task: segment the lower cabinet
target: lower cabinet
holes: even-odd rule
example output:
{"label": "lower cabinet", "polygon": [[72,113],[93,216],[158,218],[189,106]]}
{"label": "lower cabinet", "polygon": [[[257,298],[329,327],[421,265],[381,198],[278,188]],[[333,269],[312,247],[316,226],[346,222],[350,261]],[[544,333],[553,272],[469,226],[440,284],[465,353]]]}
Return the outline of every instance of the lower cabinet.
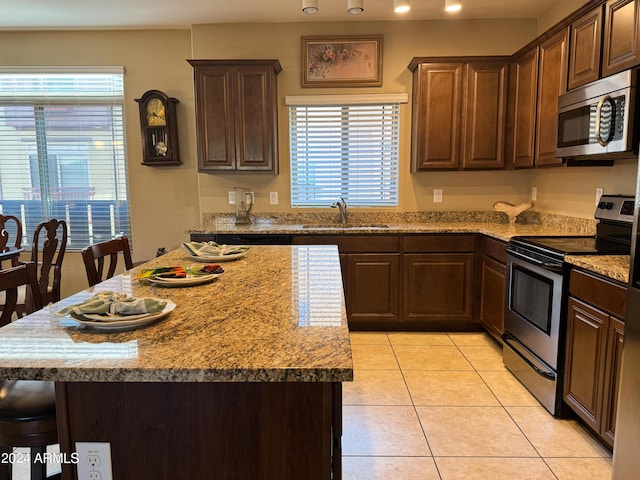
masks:
{"label": "lower cabinet", "polygon": [[506,304],[507,284],[506,243],[483,236],[479,238],[476,258],[477,262],[476,281],[476,308],[478,321],[495,339],[501,342],[504,331],[504,323]]}
{"label": "lower cabinet", "polygon": [[572,271],[570,278],[567,323],[567,329],[563,399],[567,404],[608,446],[613,447],[615,431],[616,409],[624,332],[624,323],[621,319],[625,312],[626,300],[626,288],[580,271]]}
{"label": "lower cabinet", "polygon": [[307,245],[315,244],[326,245],[337,245],[339,250],[348,320],[350,329],[357,330],[393,329],[400,320],[400,262],[399,237],[395,235],[300,235],[292,237],[292,244]]}
{"label": "lower cabinet", "polygon": [[428,329],[441,329],[468,330],[473,323],[473,308],[475,241],[475,235],[408,235],[404,237],[403,280],[403,319],[410,325]]}

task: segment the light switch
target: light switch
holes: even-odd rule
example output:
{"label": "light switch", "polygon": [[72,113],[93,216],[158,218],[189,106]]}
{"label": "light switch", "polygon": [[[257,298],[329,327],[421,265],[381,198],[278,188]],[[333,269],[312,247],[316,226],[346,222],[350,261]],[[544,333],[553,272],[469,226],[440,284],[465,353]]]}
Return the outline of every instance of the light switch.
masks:
{"label": "light switch", "polygon": [[270,192],[270,205],[278,205],[278,193],[277,191],[275,192]]}
{"label": "light switch", "polygon": [[434,189],[433,192],[433,202],[436,203],[442,203],[443,201],[443,190],[441,189]]}

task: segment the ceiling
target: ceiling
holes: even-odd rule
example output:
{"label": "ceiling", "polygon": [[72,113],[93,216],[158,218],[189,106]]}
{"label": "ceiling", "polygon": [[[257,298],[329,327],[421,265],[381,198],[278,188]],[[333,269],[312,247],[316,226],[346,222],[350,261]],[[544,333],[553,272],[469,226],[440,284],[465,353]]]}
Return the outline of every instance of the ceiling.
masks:
{"label": "ceiling", "polygon": [[323,22],[330,21],[382,21],[457,18],[535,18],[561,0],[463,0],[463,10],[455,14],[444,13],[444,0],[412,0],[410,12],[402,15],[393,13],[393,0],[364,0],[365,10],[362,15],[349,15],[346,11],[347,0],[319,0],[319,12],[314,15],[305,15],[301,10],[301,0],[53,0],[0,0],[0,29],[19,29],[134,28],[185,28],[194,24],[225,23]]}

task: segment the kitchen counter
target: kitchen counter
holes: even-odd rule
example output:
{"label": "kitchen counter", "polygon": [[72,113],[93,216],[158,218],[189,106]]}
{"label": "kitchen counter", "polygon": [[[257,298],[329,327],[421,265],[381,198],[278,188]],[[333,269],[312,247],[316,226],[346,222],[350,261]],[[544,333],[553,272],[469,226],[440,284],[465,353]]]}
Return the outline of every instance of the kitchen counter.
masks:
{"label": "kitchen counter", "polygon": [[[259,215],[255,217],[253,223],[246,225],[235,225],[233,217],[221,214],[205,217],[206,223],[191,229],[189,233],[209,234],[306,235],[418,234],[459,233],[478,233],[507,243],[514,236],[577,235],[595,235],[596,220],[562,216],[529,211],[522,214],[523,224],[520,219],[515,223],[507,223],[501,214],[494,212],[430,212],[396,213],[392,212],[372,213],[351,213],[350,228],[346,228],[336,222],[332,215],[323,214]],[[593,256],[568,256],[566,262],[627,284],[630,257],[626,255],[597,255]]]}
{"label": "kitchen counter", "polygon": [[[140,284],[132,278],[141,267],[200,265],[178,249],[0,329],[0,375],[8,379],[54,380],[60,452],[71,458],[78,442],[107,442],[109,446],[113,478],[167,478],[187,480],[205,478],[258,478],[268,480],[341,479],[342,382],[352,380],[353,370],[337,247],[333,246],[255,246],[240,260],[222,263],[226,272],[209,284],[171,289]],[[137,330],[113,332],[61,327],[55,313],[65,306],[83,301],[94,293],[108,290],[120,291],[136,296],[153,296],[172,300],[178,306],[166,317]],[[62,479],[77,480],[79,467],[72,463],[62,464]]]}
{"label": "kitchen counter", "polygon": [[567,256],[565,259],[569,264],[574,265],[610,278],[618,281],[626,285],[629,279],[630,259],[630,255],[595,255],[593,256]]}
{"label": "kitchen counter", "polygon": [[[225,272],[212,283],[190,288],[164,288],[140,284],[132,279],[140,267],[79,293],[0,329],[0,374],[5,378],[40,379],[59,381],[213,382],[222,381],[347,381],[352,379],[352,365],[337,247],[271,246],[256,246],[238,261],[222,263]],[[90,331],[83,328],[62,328],[53,313],[65,306],[77,303],[102,290],[123,291],[135,296],[151,296],[172,300],[178,307],[158,323],[137,330],[117,332]],[[179,249],[145,263],[144,268],[171,265],[200,265]]]}

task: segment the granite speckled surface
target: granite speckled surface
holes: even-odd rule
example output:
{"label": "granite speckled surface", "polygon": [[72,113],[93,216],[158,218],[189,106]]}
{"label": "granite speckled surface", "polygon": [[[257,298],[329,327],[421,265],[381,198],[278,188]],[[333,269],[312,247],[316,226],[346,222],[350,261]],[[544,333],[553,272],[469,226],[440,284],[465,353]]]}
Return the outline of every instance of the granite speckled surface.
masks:
{"label": "granite speckled surface", "polygon": [[[193,287],[165,288],[142,284],[132,278],[139,269],[160,266],[199,266],[180,248],[139,267],[68,298],[0,329],[0,374],[4,378],[67,381],[195,382],[338,382],[353,380],[353,369],[337,248],[333,246],[255,246],[240,260],[221,263],[226,271],[211,283]],[[64,306],[80,302],[100,290],[124,291],[134,296],[150,296],[172,300],[177,306],[169,315],[155,323],[132,331],[109,332],[62,327],[54,314]]]}
{"label": "granite speckled surface", "polygon": [[264,214],[254,215],[250,225],[236,225],[232,214],[203,214],[203,224],[190,229],[188,233],[257,234],[350,234],[379,233],[399,234],[422,233],[481,233],[506,242],[515,235],[595,235],[596,220],[545,214],[529,211],[523,212],[515,224],[510,224],[505,213],[489,211],[465,212],[350,212],[347,228],[336,222],[335,214],[323,213],[275,214]]}
{"label": "granite speckled surface", "polygon": [[565,257],[566,261],[571,264],[602,275],[626,284],[628,283],[630,264],[630,256],[626,255],[596,255],[594,256],[569,256]]}

